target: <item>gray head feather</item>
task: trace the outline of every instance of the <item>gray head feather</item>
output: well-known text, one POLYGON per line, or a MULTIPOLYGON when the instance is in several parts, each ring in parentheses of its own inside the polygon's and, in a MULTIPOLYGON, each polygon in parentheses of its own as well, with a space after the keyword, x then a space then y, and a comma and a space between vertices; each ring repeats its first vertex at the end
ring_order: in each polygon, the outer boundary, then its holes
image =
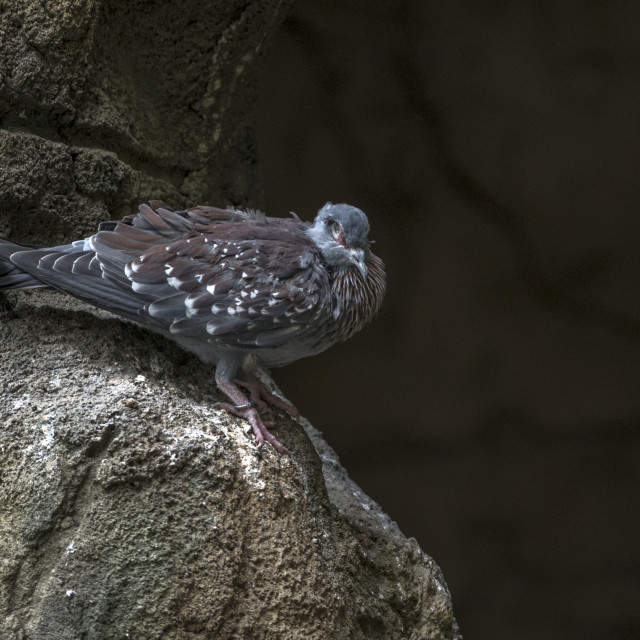
POLYGON ((320 250, 325 260, 330 266, 343 269, 355 266, 366 276, 365 256, 368 249, 369 222, 365 213, 359 209, 344 203, 338 204, 327 203, 320 210, 313 223, 307 231, 307 235, 313 240, 320 250))

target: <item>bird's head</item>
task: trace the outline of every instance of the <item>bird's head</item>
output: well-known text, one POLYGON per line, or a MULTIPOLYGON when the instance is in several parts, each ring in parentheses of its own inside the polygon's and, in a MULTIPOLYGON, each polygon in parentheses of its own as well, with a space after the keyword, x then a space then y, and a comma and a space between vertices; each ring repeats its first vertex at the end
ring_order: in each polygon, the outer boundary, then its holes
POLYGON ((366 261, 369 251, 368 233, 370 228, 366 214, 358 208, 345 204, 337 204, 327 203, 319 211, 313 223, 307 231, 307 235, 314 241, 329 266, 336 268, 346 269, 356 266, 365 278, 368 271, 366 261))

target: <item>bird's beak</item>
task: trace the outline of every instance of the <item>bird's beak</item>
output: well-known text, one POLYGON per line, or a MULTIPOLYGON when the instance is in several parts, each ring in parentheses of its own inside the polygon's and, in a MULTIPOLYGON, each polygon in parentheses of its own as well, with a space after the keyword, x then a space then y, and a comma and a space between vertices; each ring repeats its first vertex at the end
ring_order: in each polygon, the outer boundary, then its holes
POLYGON ((365 278, 368 276, 368 269, 365 262, 365 254, 363 249, 359 248, 351 248, 349 251, 351 260, 365 278))

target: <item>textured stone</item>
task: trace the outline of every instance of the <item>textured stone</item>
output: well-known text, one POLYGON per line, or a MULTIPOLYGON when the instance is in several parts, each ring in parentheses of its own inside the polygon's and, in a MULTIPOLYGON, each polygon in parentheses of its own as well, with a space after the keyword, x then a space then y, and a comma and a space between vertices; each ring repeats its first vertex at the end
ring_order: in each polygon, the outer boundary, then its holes
POLYGON ((2 395, 0 401, 0 637, 10 640, 32 637, 42 640, 86 638, 293 638, 432 639, 458 638, 447 587, 438 568, 349 479, 333 452, 307 423, 307 429, 321 457, 301 427, 278 415, 279 435, 291 453, 282 457, 268 447, 258 452, 244 422, 214 408, 208 368, 159 337, 107 317, 63 308, 65 297, 48 294, 55 308, 42 303, 45 294, 23 295, 15 310, 5 309, 0 321, 2 395))
POLYGON ((6 217, 0 232, 26 242, 33 241, 33 220, 47 221, 56 240, 89 232, 98 219, 120 217, 148 198, 161 198, 175 206, 207 202, 259 205, 261 196, 257 177, 255 121, 259 77, 266 46, 293 1, 240 4, 231 0, 205 3, 189 2, 178 5, 147 1, 65 0, 51 5, 30 0, 0 4, 0 155, 11 160, 0 178, 0 204, 6 217))

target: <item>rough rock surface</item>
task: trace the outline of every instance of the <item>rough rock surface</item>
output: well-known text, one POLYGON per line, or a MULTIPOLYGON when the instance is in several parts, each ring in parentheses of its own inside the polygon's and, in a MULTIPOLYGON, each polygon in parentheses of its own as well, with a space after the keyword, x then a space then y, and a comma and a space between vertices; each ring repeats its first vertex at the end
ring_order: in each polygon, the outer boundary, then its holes
POLYGON ((150 197, 163 199, 175 206, 194 202, 260 204, 260 189, 256 164, 255 115, 261 69, 267 44, 294 0, 245 3, 227 0, 206 3, 191 1, 178 3, 114 0, 60 0, 53 5, 32 0, 0 3, 0 156, 4 160, 0 177, 0 210, 8 217, 1 232, 26 242, 40 242, 44 226, 58 240, 90 231, 96 221, 120 216, 150 197))
POLYGON ((244 422, 214 408, 210 369, 166 340, 103 314, 85 312, 59 293, 13 293, 1 301, 0 334, 4 354, 0 364, 0 638, 48 640, 122 638, 142 639, 279 638, 445 639, 458 637, 447 587, 437 566, 351 482, 333 452, 307 423, 306 430, 278 414, 279 436, 291 453, 281 457, 268 447, 258 452, 244 422))

